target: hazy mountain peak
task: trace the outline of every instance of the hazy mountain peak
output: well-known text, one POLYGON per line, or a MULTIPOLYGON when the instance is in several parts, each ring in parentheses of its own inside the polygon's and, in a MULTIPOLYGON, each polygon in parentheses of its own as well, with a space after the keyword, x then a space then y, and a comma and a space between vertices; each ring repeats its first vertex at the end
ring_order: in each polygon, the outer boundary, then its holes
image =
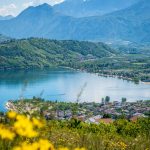
POLYGON ((52 6, 46 3, 44 3, 40 5, 35 8, 48 9, 52 9, 52 6))
MULTIPOLYGON (((5 21, 0 21, 0 33, 13 37, 19 38, 28 37, 42 37, 56 39, 74 39, 81 40, 104 41, 116 41, 120 40, 125 41, 132 41, 136 42, 145 41, 149 41, 150 29, 150 4, 149 0, 139 0, 140 2, 136 3, 138 0, 128 0, 134 2, 135 4, 125 9, 116 11, 102 16, 86 17, 78 18, 70 17, 57 13, 56 12, 55 8, 47 4, 43 4, 39 6, 34 7, 30 7, 23 11, 19 16, 14 19, 5 21)), ((88 5, 89 6, 88 10, 91 12, 91 10, 95 10, 100 2, 106 3, 106 1, 114 3, 117 1, 122 1, 122 3, 120 2, 123 6, 123 1, 125 2, 127 0, 88 0, 85 2, 82 0, 68 0, 65 2, 74 1, 75 4, 78 1, 83 2, 85 6, 91 2, 97 2, 97 5, 88 5)), ((88 13, 81 8, 77 7, 76 14, 81 10, 87 14, 88 13)), ((68 8, 70 8, 70 15, 73 9, 68 4, 68 8)), ((101 7, 105 7, 102 4, 101 7)), ((61 8, 64 10, 65 7, 61 8)), ((61 5, 56 5, 59 6, 61 5)))
POLYGON ((54 6, 55 11, 60 12, 63 14, 75 17, 80 17, 95 16, 99 16, 119 10, 126 8, 136 3, 141 0, 65 0, 65 1, 61 3, 54 6))
POLYGON ((44 14, 44 16, 49 14, 49 15, 53 13, 53 9, 52 6, 48 5, 49 4, 46 3, 42 4, 38 6, 31 6, 26 9, 22 12, 20 13, 18 17, 28 17, 40 15, 43 16, 44 14))

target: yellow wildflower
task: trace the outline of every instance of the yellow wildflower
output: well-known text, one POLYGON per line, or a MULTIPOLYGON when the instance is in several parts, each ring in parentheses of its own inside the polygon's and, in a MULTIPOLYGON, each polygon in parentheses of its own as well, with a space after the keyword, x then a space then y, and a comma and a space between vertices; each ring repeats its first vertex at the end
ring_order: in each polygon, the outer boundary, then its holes
POLYGON ((57 150, 70 150, 67 148, 60 148, 57 150))
POLYGON ((87 150, 84 148, 76 148, 73 150, 87 150))
POLYGON ((35 146, 34 148, 32 144, 22 143, 21 146, 18 146, 13 149, 14 150, 38 150, 38 147, 35 148, 35 146))
POLYGON ((19 146, 16 147, 12 150, 54 150, 54 148, 52 144, 47 140, 40 139, 39 142, 35 142, 31 144, 23 143, 19 146))
POLYGON ((39 142, 40 148, 40 150, 54 150, 54 146, 47 140, 45 140, 41 139, 39 142))
POLYGON ((125 150, 127 147, 127 146, 124 142, 120 142, 118 143, 121 149, 121 150, 125 150))
POLYGON ((31 120, 26 117, 22 115, 18 115, 16 118, 17 120, 14 124, 14 128, 17 134, 21 135, 22 136, 29 137, 30 138, 38 136, 38 133, 35 131, 34 131, 33 127, 34 129, 33 123, 30 121, 31 120))
POLYGON ((38 119, 34 118, 32 118, 33 125, 38 127, 39 128, 43 127, 43 125, 38 119))
POLYGON ((0 137, 3 139, 13 140, 15 136, 15 134, 8 129, 7 129, 2 125, 0 125, 0 137))
POLYGON ((17 113, 13 111, 11 111, 7 113, 7 116, 11 119, 15 119, 17 115, 17 113))

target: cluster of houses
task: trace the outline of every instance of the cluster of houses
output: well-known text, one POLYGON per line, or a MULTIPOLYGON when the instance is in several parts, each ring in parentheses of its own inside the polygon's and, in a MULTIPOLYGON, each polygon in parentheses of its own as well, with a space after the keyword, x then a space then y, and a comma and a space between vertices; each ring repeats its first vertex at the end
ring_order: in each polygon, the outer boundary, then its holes
POLYGON ((83 103, 75 104, 71 103, 55 102, 36 100, 30 100, 26 101, 16 101, 18 102, 8 101, 6 105, 8 110, 12 110, 16 111, 20 113, 36 114, 44 115, 47 120, 55 119, 60 120, 70 119, 73 117, 75 117, 80 120, 89 123, 93 123, 98 124, 99 122, 110 123, 119 118, 124 118, 128 119, 132 121, 136 121, 139 117, 149 117, 150 115, 150 101, 146 101, 128 102, 121 102, 117 101, 104 103, 93 103, 95 102, 87 103, 83 103))

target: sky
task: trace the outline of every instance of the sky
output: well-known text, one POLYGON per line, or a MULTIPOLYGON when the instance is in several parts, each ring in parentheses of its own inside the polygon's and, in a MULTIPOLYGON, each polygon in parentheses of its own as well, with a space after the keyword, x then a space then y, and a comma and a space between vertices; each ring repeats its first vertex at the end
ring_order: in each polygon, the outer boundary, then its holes
POLYGON ((0 16, 4 16, 11 15, 15 16, 19 14, 21 11, 30 6, 35 6, 39 5, 43 3, 47 3, 51 5, 54 5, 63 1, 64 0, 0 0, 0 16))

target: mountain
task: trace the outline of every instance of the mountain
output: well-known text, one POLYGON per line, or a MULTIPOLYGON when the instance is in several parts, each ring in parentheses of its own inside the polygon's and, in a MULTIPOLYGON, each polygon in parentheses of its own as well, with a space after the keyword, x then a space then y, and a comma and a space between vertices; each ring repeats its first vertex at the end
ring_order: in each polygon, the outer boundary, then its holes
POLYGON ((0 69, 4 69, 25 68, 38 68, 54 66, 69 66, 72 64, 80 63, 89 60, 95 60, 99 58, 106 57, 108 57, 116 55, 116 54, 110 47, 105 44, 101 43, 84 42, 74 41, 60 41, 44 39, 34 38, 28 38, 30 39, 12 40, 2 43, 0 43, 0 69))
POLYGON ((116 41, 139 42, 150 42, 149 36, 150 34, 150 0, 141 0, 141 1, 125 9, 101 16, 86 17, 80 18, 75 18, 68 16, 63 15, 55 11, 52 7, 47 4, 45 4, 35 7, 30 7, 22 12, 19 16, 10 20, 0 21, 0 33, 12 37, 17 38, 40 37, 55 39, 64 40, 72 39, 73 40, 86 40, 97 41, 112 42, 116 41))
POLYGON ((64 36, 67 31, 68 22, 71 22, 72 18, 70 17, 65 16, 58 13, 55 13, 53 9, 50 5, 46 4, 41 5, 36 7, 30 7, 26 9, 20 14, 17 17, 10 20, 2 21, 0 21, 0 33, 3 34, 8 35, 11 37, 17 38, 32 37, 40 37, 62 39, 66 39, 66 37, 64 36))
POLYGON ((79 17, 96 16, 104 15, 105 14, 115 11, 123 9, 128 7, 134 4, 140 0, 66 0, 60 4, 54 5, 54 10, 68 16, 79 17))
MULTIPOLYGON (((122 39, 127 41, 144 42, 150 42, 150 41, 148 38, 150 34, 150 1, 148 0, 143 0, 138 3, 126 9, 121 11, 115 12, 103 18, 105 21, 105 23, 108 23, 109 27, 113 29, 113 30, 111 33, 113 33, 111 37, 113 38, 114 36, 119 39, 122 39), (110 25, 107 20, 111 20, 111 21, 110 25)), ((107 31, 108 32, 110 33, 111 32, 107 31)))
POLYGON ((13 16, 11 15, 7 15, 9 16, 0 16, 0 20, 8 20, 13 18, 13 16))
POLYGON ((136 42, 150 42, 150 38, 149 40, 148 38, 150 34, 150 1, 148 0, 143 0, 139 2, 130 7, 123 10, 118 11, 99 17, 89 17, 80 19, 75 28, 75 34, 76 32, 79 34, 74 37, 82 40, 93 40, 116 41, 118 40, 136 42))

